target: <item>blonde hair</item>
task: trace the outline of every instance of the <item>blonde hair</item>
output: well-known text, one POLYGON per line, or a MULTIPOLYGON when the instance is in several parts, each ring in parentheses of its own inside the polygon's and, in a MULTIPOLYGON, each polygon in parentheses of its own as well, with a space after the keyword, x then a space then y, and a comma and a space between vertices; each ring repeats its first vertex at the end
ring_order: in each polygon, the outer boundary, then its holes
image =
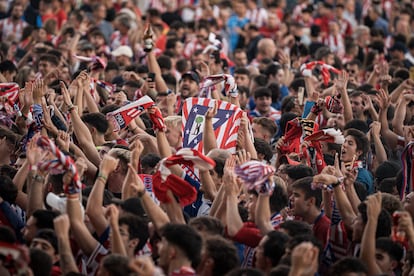
POLYGON ((167 126, 167 127, 171 127, 175 128, 176 127, 180 127, 182 122, 182 117, 180 116, 167 116, 164 121, 167 126))

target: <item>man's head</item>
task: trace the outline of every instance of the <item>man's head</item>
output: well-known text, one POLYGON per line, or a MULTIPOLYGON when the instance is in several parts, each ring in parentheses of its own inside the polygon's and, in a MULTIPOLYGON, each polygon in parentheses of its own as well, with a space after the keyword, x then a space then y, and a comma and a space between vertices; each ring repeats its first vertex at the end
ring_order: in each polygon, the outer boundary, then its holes
POLYGON ((57 66, 59 65, 59 61, 57 57, 54 55, 49 54, 45 54, 41 56, 40 56, 38 64, 38 69, 41 74, 43 77, 56 70, 57 66))
POLYGON ((286 183, 288 187, 289 192, 291 188, 291 184, 297 180, 298 180, 305 177, 313 176, 313 169, 308 166, 301 164, 297 165, 291 165, 287 167, 286 167, 285 171, 287 175, 286 182, 286 183))
POLYGON ((235 69, 234 74, 235 81, 238 87, 239 86, 244 86, 249 87, 250 83, 250 72, 247 68, 243 67, 239 67, 235 69))
POLYGON ((187 225, 171 224, 166 224, 161 231, 161 240, 158 244, 159 260, 159 266, 163 268, 165 272, 170 270, 168 269, 172 262, 187 263, 195 267, 199 264, 202 245, 202 241, 201 237, 194 229, 187 225))
POLYGON ((24 8, 21 2, 17 1, 14 2, 11 12, 11 17, 13 20, 17 20, 21 19, 22 16, 24 11, 24 8))
POLYGON ((104 257, 100 263, 98 272, 97 276, 111 276, 126 275, 130 275, 129 262, 129 261, 128 257, 118 254, 113 254, 113 253, 104 257))
POLYGON ((277 127, 275 122, 272 120, 268 118, 262 117, 258 117, 260 118, 254 118, 253 120, 252 129, 254 138, 259 138, 265 140, 269 144, 271 140, 277 131, 277 127))
POLYGON ((233 60, 235 64, 236 67, 240 67, 242 68, 246 67, 248 63, 246 51, 243 49, 236 49, 233 54, 233 60))
POLYGON ((108 121, 105 116, 101 113, 88 113, 82 116, 82 120, 87 126, 93 137, 97 135, 102 136, 104 136, 108 129, 109 125, 108 121))
POLYGON ((9 82, 13 82, 15 77, 17 73, 17 68, 12 61, 8 60, 6 60, 0 63, 0 73, 4 76, 8 83, 9 82))
POLYGON ((128 253, 132 255, 135 254, 144 247, 149 237, 148 224, 146 220, 142 218, 135 215, 129 214, 125 214, 119 218, 119 228, 125 248, 126 248, 128 253))
POLYGON ((359 91, 352 92, 349 96, 351 104, 353 115, 354 118, 358 119, 362 117, 364 113, 365 105, 364 107, 363 93, 359 91))
POLYGON ((256 108, 262 115, 266 115, 270 112, 272 100, 271 99, 271 90, 265 87, 261 87, 255 90, 254 93, 254 100, 256 104, 256 108))
POLYGON ((179 90, 181 94, 181 97, 184 99, 195 96, 198 94, 199 90, 198 84, 199 86, 200 79, 197 73, 193 71, 188 71, 182 75, 182 77, 179 83, 179 90))
POLYGON ((167 129, 165 134, 168 142, 170 146, 176 149, 180 148, 182 145, 182 135, 181 126, 182 120, 181 116, 169 116, 165 118, 165 123, 167 127, 167 129))
POLYGON ((365 134, 358 130, 350 128, 346 130, 344 136, 345 136, 345 140, 342 146, 341 153, 341 162, 351 162, 353 159, 358 160, 364 156, 368 151, 369 147, 369 143, 367 138, 365 134))
POLYGON ((123 148, 113 147, 107 154, 114 158, 119 159, 119 162, 117 167, 113 172, 109 174, 107 182, 108 184, 108 189, 113 193, 121 193, 122 189, 122 184, 127 172, 128 168, 128 164, 130 161, 131 154, 130 150, 125 149, 123 148))
POLYGON ((226 160, 226 159, 230 157, 230 153, 226 150, 220 149, 213 149, 206 155, 210 158, 214 160, 216 164, 213 170, 210 170, 210 175, 217 188, 221 187, 222 182, 222 178, 224 173, 224 167, 226 160))
POLYGON ((228 272, 235 268, 239 266, 239 260, 236 248, 230 241, 219 236, 211 236, 204 239, 203 247, 200 264, 197 269, 200 275, 224 275, 228 272))
POLYGON ((46 210, 44 210, 39 209, 34 212, 33 213, 31 217, 27 220, 26 225, 23 231, 23 237, 27 242, 31 242, 32 240, 35 236, 38 230, 45 229, 54 229, 54 226, 53 221, 59 214, 60 213, 56 211, 46 210))
POLYGON ((262 238, 259 244, 256 249, 256 267, 263 271, 270 271, 271 268, 277 266, 282 257, 285 253, 285 248, 287 243, 290 237, 284 233, 276 231, 271 231, 262 238))
POLYGON ((292 194, 290 198, 292 206, 291 207, 293 211, 294 215, 303 217, 305 219, 311 211, 315 209, 319 209, 322 201, 322 193, 320 189, 312 189, 312 185, 313 177, 306 177, 295 181, 292 185, 292 194))
POLYGON ((353 275, 358 276, 367 276, 368 274, 368 270, 366 266, 360 259, 352 257, 347 257, 337 261, 337 262, 333 264, 330 271, 330 275, 343 276, 349 276, 353 275))
POLYGON ((133 57, 133 53, 132 49, 128 46, 126 45, 122 45, 117 48, 111 53, 115 60, 118 65, 123 67, 128 66, 131 64, 131 58, 133 57))
POLYGON ((383 237, 376 240, 376 251, 375 256, 377 265, 378 265, 382 272, 387 274, 392 275, 395 269, 399 267, 404 255, 404 250, 402 246, 398 243, 393 241, 390 237, 383 237))
POLYGON ((58 241, 57 238, 55 231, 52 229, 40 229, 36 234, 30 243, 30 248, 36 248, 41 250, 48 254, 51 258, 53 263, 56 263, 59 259, 58 241))
POLYGON ((204 237, 209 236, 220 235, 221 237, 224 233, 224 227, 221 221, 213 217, 209 216, 199 216, 194 218, 193 218, 189 221, 189 225, 195 229, 200 235, 204 237))
MULTIPOLYGON (((366 224, 368 220, 367 213, 367 206, 365 202, 362 202, 358 207, 358 214, 352 225, 352 241, 357 242, 361 242, 363 232, 366 224)), ((381 237, 389 237, 391 234, 392 222, 391 215, 386 210, 382 209, 378 218, 378 224, 375 235, 377 239, 381 237)))

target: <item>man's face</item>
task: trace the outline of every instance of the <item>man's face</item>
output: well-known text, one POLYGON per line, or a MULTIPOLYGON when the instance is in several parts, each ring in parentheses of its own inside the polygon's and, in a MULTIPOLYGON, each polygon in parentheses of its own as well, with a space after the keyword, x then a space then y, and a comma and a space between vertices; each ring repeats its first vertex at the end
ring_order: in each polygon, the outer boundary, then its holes
POLYGON ((170 146, 177 149, 177 148, 181 146, 182 136, 181 129, 176 127, 167 126, 166 137, 170 146))
POLYGON ((17 5, 14 5, 11 16, 12 16, 12 18, 16 20, 20 18, 23 14, 23 6, 19 4, 15 4, 17 5))
POLYGON ((185 77, 181 80, 179 90, 180 88, 181 95, 184 99, 190 97, 195 96, 198 91, 198 86, 197 82, 188 77, 185 77))
POLYGON ((259 112, 264 114, 268 112, 269 112, 271 104, 271 98, 266 96, 262 96, 262 97, 255 98, 256 107, 259 112))
POLYGON ((249 87, 250 80, 249 79, 248 75, 242 74, 236 74, 238 73, 234 74, 235 81, 238 86, 244 86, 249 87))
POLYGON ((327 124, 328 127, 332 127, 338 129, 343 129, 345 125, 345 121, 343 115, 341 114, 334 114, 328 119, 327 124))
POLYGON ((247 61, 247 56, 245 52, 239 52, 234 55, 234 62, 237 68, 238 67, 245 67, 247 65, 248 59, 247 61))
POLYGON ((360 96, 350 97, 351 106, 354 118, 357 118, 363 114, 364 110, 363 98, 360 96))
POLYGON ((258 138, 262 139, 266 141, 270 140, 270 134, 267 130, 263 128, 263 126, 259 124, 253 123, 252 125, 252 129, 254 138, 258 138))
POLYGON ((344 162, 351 162, 354 158, 354 156, 356 161, 361 153, 358 149, 357 151, 357 145, 356 141, 354 137, 350 135, 349 135, 345 137, 345 140, 343 144, 342 143, 341 154, 341 161, 344 162))
POLYGON ((302 217, 307 214, 310 203, 309 200, 305 199, 305 195, 304 192, 298 189, 292 188, 292 193, 290 197, 291 208, 293 213, 293 215, 302 217))
POLYGON ((2 154, 2 156, 10 156, 14 151, 15 147, 12 143, 8 141, 6 137, 4 137, 0 139, 0 154, 2 154))
POLYGON ((55 70, 56 70, 56 66, 52 65, 50 62, 46 61, 39 61, 39 65, 38 66, 39 72, 43 75, 41 76, 45 76, 51 72, 55 70))
POLYGON ((3 75, 7 81, 8 82, 13 82, 17 72, 15 71, 7 71, 3 73, 3 75))
POLYGON ((246 204, 246 208, 248 209, 248 221, 254 221, 255 219, 255 213, 257 198, 257 196, 252 194, 249 194, 248 196, 248 200, 246 204))
POLYGON ((355 65, 348 65, 346 66, 346 70, 348 73, 350 78, 353 79, 358 80, 359 78, 360 71, 358 65, 354 64, 355 65))
POLYGON ((170 254, 171 246, 167 240, 166 240, 164 236, 161 240, 157 245, 159 257, 158 261, 158 265, 163 268, 167 268, 169 266, 170 260, 170 254))
POLYGON ((411 217, 414 217, 414 192, 410 192, 410 193, 406 195, 404 200, 403 202, 404 210, 410 213, 411 217))
POLYGON ((38 230, 36 226, 36 217, 35 219, 32 215, 27 221, 25 226, 23 229, 23 236, 24 240, 28 242, 32 241, 33 238, 38 230))
POLYGON ((375 256, 376 262, 381 271, 388 274, 388 275, 392 275, 387 273, 392 273, 393 270, 396 263, 393 259, 391 259, 390 255, 384 251, 380 249, 376 249, 375 256))
POLYGON ((30 248, 36 248, 43 251, 49 255, 52 259, 53 263, 55 263, 58 259, 57 253, 54 248, 50 242, 44 239, 40 238, 35 238, 31 241, 30 246, 30 248))
POLYGON ((265 270, 266 268, 266 262, 264 254, 264 245, 268 239, 268 237, 267 235, 263 237, 256 248, 256 258, 255 267, 261 270, 265 270))

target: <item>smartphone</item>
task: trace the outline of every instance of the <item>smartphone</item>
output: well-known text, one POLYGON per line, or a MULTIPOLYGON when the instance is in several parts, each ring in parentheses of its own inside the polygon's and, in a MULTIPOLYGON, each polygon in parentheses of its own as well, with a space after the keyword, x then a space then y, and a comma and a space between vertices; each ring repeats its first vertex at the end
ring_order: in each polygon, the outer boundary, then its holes
POLYGON ((155 73, 151 72, 149 72, 148 75, 147 81, 150 82, 154 82, 155 80, 155 73))
POLYGON ((304 102, 304 87, 299 87, 298 90, 298 102, 300 106, 303 106, 304 102))

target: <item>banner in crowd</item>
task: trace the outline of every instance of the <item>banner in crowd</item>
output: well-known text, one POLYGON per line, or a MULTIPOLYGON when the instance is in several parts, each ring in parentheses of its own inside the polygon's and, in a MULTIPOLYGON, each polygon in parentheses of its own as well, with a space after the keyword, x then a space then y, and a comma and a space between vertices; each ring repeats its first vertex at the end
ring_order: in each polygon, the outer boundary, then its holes
POLYGON ((127 127, 130 122, 135 118, 140 115, 143 111, 153 106, 155 104, 150 97, 144 96, 138 100, 128 104, 114 111, 109 113, 106 115, 109 122, 113 124, 114 128, 114 131, 118 131, 127 127))
POLYGON ((213 127, 217 145, 218 148, 230 150, 234 154, 236 150, 237 136, 243 111, 236 106, 227 102, 204 98, 188 98, 183 105, 183 119, 182 123, 183 127, 183 148, 193 148, 203 153, 203 145, 202 143, 205 119, 205 115, 210 107, 214 107, 215 101, 218 101, 218 108, 216 116, 213 119, 213 127))

